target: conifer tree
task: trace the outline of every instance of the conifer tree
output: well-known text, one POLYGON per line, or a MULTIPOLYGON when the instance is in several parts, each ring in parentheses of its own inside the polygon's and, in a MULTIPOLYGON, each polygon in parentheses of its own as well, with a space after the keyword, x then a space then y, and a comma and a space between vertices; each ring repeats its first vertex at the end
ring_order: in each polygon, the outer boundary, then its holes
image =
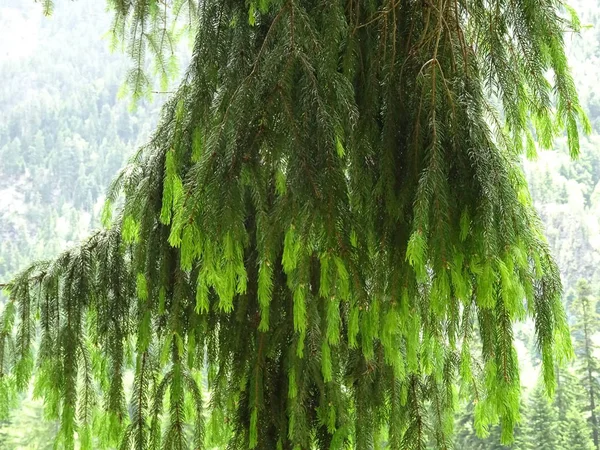
POLYGON ((457 381, 472 386, 476 428, 500 421, 503 442, 509 442, 519 415, 520 384, 512 325, 530 316, 534 321, 546 388, 553 391, 555 362, 571 353, 558 270, 548 250, 519 165, 519 155, 535 153, 534 135, 545 149, 565 130, 573 157, 579 153, 579 131, 589 129, 576 94, 564 51, 563 33, 580 25, 559 0, 401 0, 347 1, 283 0, 111 1, 117 37, 124 39, 136 65, 127 78, 135 98, 150 89, 144 56, 150 52, 161 77, 170 74, 169 56, 175 36, 169 20, 185 17, 195 40, 193 55, 181 85, 166 106, 155 134, 114 181, 103 217, 107 227, 54 260, 33 264, 11 282, 0 335, 1 399, 26 388, 35 369, 35 393, 45 399, 48 416, 60 418, 59 444, 72 449, 76 431, 84 448, 203 448, 206 423, 226 426, 227 449, 372 449, 382 427, 387 429, 389 449, 450 448, 457 381), (481 344, 483 382, 475 389, 471 348, 475 320, 481 344), (135 371, 131 398, 125 398, 122 378, 129 367, 135 371), (39 326, 41 343, 35 359, 31 347, 39 326))
POLYGON ((531 449, 546 450, 555 450, 559 444, 558 419, 557 411, 552 404, 543 385, 539 383, 531 392, 528 404, 528 414, 526 420, 526 429, 528 445, 527 448, 531 449))
POLYGON ((553 398, 553 403, 557 410, 559 419, 564 419, 568 410, 574 405, 579 405, 584 399, 584 394, 575 376, 566 368, 562 368, 556 367, 556 379, 557 383, 554 397, 553 398))
POLYGON ((560 447, 569 450, 592 450, 595 448, 585 419, 579 410, 575 407, 571 407, 566 413, 564 421, 561 419, 560 447))
POLYGON ((572 312, 575 319, 572 327, 574 344, 577 360, 578 370, 581 382, 586 392, 587 400, 585 409, 589 412, 589 417, 594 445, 596 449, 600 448, 600 434, 597 412, 600 390, 599 378, 600 374, 600 367, 594 354, 597 348, 592 336, 600 330, 600 316, 597 312, 595 299, 592 295, 591 287, 587 281, 582 279, 578 281, 576 288, 576 296, 572 305, 572 312))
POLYGON ((53 442, 57 427, 57 423, 43 420, 42 407, 38 402, 34 402, 30 400, 26 400, 21 403, 20 409, 12 414, 8 420, 0 422, 0 448, 5 449, 24 449, 47 450, 54 450, 53 442))
POLYGON ((575 375, 566 368, 564 369, 557 369, 557 386, 554 398, 553 403, 557 411, 558 423, 558 436, 559 448, 570 449, 580 449, 589 450, 594 448, 589 427, 582 413, 586 408, 586 394, 575 375))

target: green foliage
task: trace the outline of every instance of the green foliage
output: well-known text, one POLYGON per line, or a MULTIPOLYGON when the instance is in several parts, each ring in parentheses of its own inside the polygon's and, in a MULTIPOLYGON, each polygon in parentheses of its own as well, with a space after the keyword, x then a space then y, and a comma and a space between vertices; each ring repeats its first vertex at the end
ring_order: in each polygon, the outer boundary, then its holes
POLYGON ((521 407, 521 420, 515 431, 515 442, 507 447, 501 444, 501 428, 497 426, 490 427, 483 433, 477 433, 474 427, 474 409, 472 403, 458 413, 457 420, 457 430, 455 440, 455 448, 470 450, 510 449, 519 450, 534 450, 548 448, 555 450, 590 450, 594 449, 590 425, 586 419, 587 398, 585 390, 575 375, 568 370, 559 370, 557 374, 557 388, 554 396, 551 400, 547 394, 545 387, 539 383, 530 391, 528 400, 521 407))
POLYGON ((589 413, 589 418, 591 426, 594 448, 600 448, 600 435, 599 420, 597 414, 597 409, 600 393, 600 366, 595 355, 597 345, 592 337, 600 330, 600 316, 597 311, 596 300, 592 295, 591 287, 587 281, 583 279, 577 283, 576 292, 576 297, 571 307, 575 318, 572 328, 574 340, 574 346, 577 357, 577 368, 580 381, 586 393, 586 409, 589 413))
MULTIPOLYGON (((515 428, 515 441, 511 444, 503 445, 501 441, 502 430, 500 425, 494 425, 487 428, 484 433, 479 433, 474 429, 475 421, 474 412, 475 408, 472 402, 457 413, 456 427, 456 431, 454 443, 454 448, 468 450, 527 450, 527 438, 524 421, 526 417, 522 415, 522 422, 515 428)), ((522 406, 522 411, 527 409, 522 406)))
POLYGON ((592 440, 589 434, 587 424, 585 419, 581 412, 574 407, 573 407, 567 411, 565 417, 561 422, 560 444, 564 449, 577 450, 592 450, 595 448, 592 440))
POLYGON ((39 390, 60 419, 59 439, 63 448, 73 448, 75 431, 93 429, 96 447, 184 449, 227 439, 227 449, 374 448, 384 427, 391 449, 449 448, 458 376, 475 371, 469 345, 475 320, 481 341, 482 383, 467 395, 477 398, 475 429, 501 422, 503 443, 510 442, 520 415, 520 383, 512 324, 527 317, 534 320, 547 391, 555 389, 555 363, 571 353, 559 275, 531 203, 518 158, 533 129, 545 148, 565 129, 571 155, 579 153, 579 126, 587 127, 567 65, 562 36, 570 22, 559 15, 559 2, 548 0, 515 3, 474 1, 323 3, 306 0, 248 2, 207 0, 197 9, 192 2, 173 2, 173 10, 165 13, 157 1, 112 2, 117 35, 126 37, 136 67, 127 77, 136 99, 150 85, 143 71, 144 52, 150 48, 164 73, 162 59, 172 41, 165 24, 186 5, 196 47, 183 83, 166 106, 156 134, 115 181, 108 200, 116 205, 111 226, 52 261, 36 263, 11 281, 10 292, 16 311, 15 387, 23 389, 32 371, 32 321, 37 312, 45 329, 36 365, 45 375, 39 390), (134 385, 127 412, 123 380, 127 367, 134 367, 134 385), (199 375, 206 371, 210 401, 204 402, 199 375), (500 106, 506 123, 487 97, 490 91, 500 106), (226 429, 211 436, 210 429, 226 422, 226 429))
POLYGON ((542 449, 565 450, 591 450, 595 448, 592 440, 589 424, 585 421, 586 397, 583 388, 574 375, 566 370, 559 370, 557 374, 557 388, 554 398, 550 399, 543 384, 539 383, 529 391, 528 400, 521 405, 521 419, 515 431, 515 440, 513 444, 506 446, 501 444, 501 428, 497 426, 490 427, 483 433, 477 433, 474 427, 474 408, 472 402, 457 415, 457 430, 455 440, 455 447, 467 450, 485 450, 496 449, 533 450, 542 449))
POLYGON ((3 45, 0 60, 0 109, 3 118, 0 122, 0 183, 0 282, 6 282, 29 260, 53 257, 69 246, 80 242, 97 223, 98 203, 114 175, 125 163, 135 146, 144 141, 153 127, 158 113, 158 104, 140 102, 135 112, 129 112, 126 103, 115 101, 117 91, 125 76, 126 56, 110 53, 101 37, 111 24, 102 2, 58 2, 51 18, 41 17, 41 5, 17 0, 5 0, 0 7, 0 42, 21 42, 17 45, 3 45))
MULTIPOLYGON (((1 42, 20 42, 25 45, 5 45, 0 56, 0 108, 3 118, 0 128, 0 195, 3 204, 0 213, 0 282, 7 281, 28 260, 54 256, 67 246, 77 243, 97 221, 98 201, 114 174, 139 142, 145 140, 159 107, 147 102, 141 102, 135 112, 129 112, 126 104, 115 102, 116 92, 125 74, 122 69, 128 59, 121 55, 110 55, 101 36, 111 23, 103 4, 93 2, 57 3, 52 19, 42 18, 40 4, 8 0, 0 5, 1 42), (20 161, 16 166, 10 161, 20 161)), ((5 376, 1 381, 5 386, 0 404, 1 416, 8 419, 0 424, 0 434, 15 437, 0 448, 38 448, 52 447, 57 431, 58 398, 45 398, 45 415, 38 404, 31 410, 31 391, 25 396, 17 396, 14 377, 5 376), (46 434, 26 440, 28 421, 20 419, 42 420, 44 415, 53 421, 46 434)), ((79 444, 95 433, 92 411, 103 405, 96 400, 86 412, 78 408, 79 444)), ((35 392, 39 397, 48 392, 43 386, 55 384, 56 369, 51 364, 35 369, 35 392)), ((96 384, 88 371, 78 376, 82 394, 97 397, 96 384), (87 389, 83 390, 84 379, 88 381, 87 389)), ((5 364, 12 366, 14 345, 10 342, 4 350, 5 364)), ((26 358, 21 366, 25 369, 34 361, 26 358)), ((39 351, 33 330, 34 353, 39 351)), ((3 305, 8 296, 1 292, 0 300, 3 305)))
POLYGON ((40 450, 54 450, 54 438, 56 434, 58 426, 58 422, 44 420, 43 415, 43 405, 39 402, 28 399, 23 401, 19 410, 4 419, 0 423, 0 448, 7 449, 40 450))
POLYGON ((549 450, 556 448, 559 440, 557 411, 553 406, 548 396, 544 386, 538 384, 531 394, 528 407, 527 427, 526 431, 527 437, 528 448, 532 449, 549 450))

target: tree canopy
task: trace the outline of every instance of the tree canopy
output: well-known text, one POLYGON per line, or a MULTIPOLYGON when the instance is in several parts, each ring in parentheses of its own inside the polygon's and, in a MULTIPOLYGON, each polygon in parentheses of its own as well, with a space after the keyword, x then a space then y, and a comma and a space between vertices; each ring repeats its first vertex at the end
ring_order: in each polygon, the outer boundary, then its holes
POLYGON ((184 17, 194 40, 194 53, 181 85, 168 102, 155 134, 112 183, 104 216, 106 228, 54 260, 35 263, 9 283, 10 301, 3 312, 0 339, 0 403, 7 407, 12 392, 24 389, 35 371, 35 392, 45 398, 48 415, 60 418, 60 445, 72 449, 76 432, 84 448, 202 448, 207 440, 231 449, 372 448, 385 435, 390 449, 450 448, 453 414, 459 392, 475 400, 475 427, 484 433, 487 425, 501 421, 504 442, 510 441, 520 407, 518 363, 513 345, 513 322, 533 318, 547 389, 553 391, 555 363, 572 353, 561 297, 562 286, 519 166, 520 154, 535 155, 534 138, 546 149, 565 130, 573 157, 579 153, 579 129, 590 129, 575 92, 563 46, 563 32, 580 27, 576 15, 558 0, 383 0, 342 2, 337 0, 183 1, 111 0, 117 37, 124 40, 135 65, 127 80, 135 98, 150 88, 144 56, 150 51, 159 74, 169 77, 169 51, 178 33, 171 23, 184 17), (131 399, 125 399, 123 377, 130 367, 135 372, 131 399), (37 321, 41 335, 38 351, 32 356, 37 321), (480 356, 472 353, 474 339, 480 339, 480 356))

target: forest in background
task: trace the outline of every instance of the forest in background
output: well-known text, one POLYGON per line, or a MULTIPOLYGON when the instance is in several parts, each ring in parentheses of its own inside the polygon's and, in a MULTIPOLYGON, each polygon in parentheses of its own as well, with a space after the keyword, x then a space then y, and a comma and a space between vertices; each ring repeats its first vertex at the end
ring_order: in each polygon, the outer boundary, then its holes
MULTIPOLYGON (((108 40, 101 38, 110 27, 110 19, 101 2, 59 2, 51 18, 43 18, 40 5, 18 0, 7 0, 0 8, 0 42, 9 43, 0 49, 0 207, 0 281, 6 280, 31 260, 55 255, 65 247, 76 243, 98 224, 103 194, 111 180, 133 151, 147 139, 158 118, 162 95, 141 103, 133 112, 127 100, 116 98, 129 64, 128 58, 118 52, 110 53, 108 40)), ((580 36, 568 37, 573 70, 584 105, 594 126, 594 133, 582 142, 582 157, 576 162, 571 161, 564 141, 551 152, 541 152, 536 160, 523 162, 535 204, 546 226, 546 233, 563 275, 565 302, 570 315, 575 343, 585 343, 600 331, 595 304, 600 284, 600 97, 594 90, 600 81, 600 4, 584 0, 573 3, 586 27, 580 36), (586 307, 591 327, 584 334, 580 315, 573 312, 586 307)), ((513 448, 526 449, 593 448, 593 424, 589 398, 590 389, 597 389, 598 377, 585 377, 589 365, 598 373, 597 354, 579 355, 573 366, 561 373, 558 393, 552 401, 546 398, 537 382, 538 357, 530 324, 523 324, 520 330, 521 375, 527 390, 523 400, 523 421, 513 448)), ((52 449, 51 438, 56 429, 56 424, 41 422, 42 404, 25 397, 17 411, 4 421, 0 429, 0 449, 52 449)), ((488 439, 477 438, 472 427, 473 405, 466 405, 457 418, 457 442, 459 449, 501 449, 499 442, 500 429, 491 429, 488 439)))
MULTIPOLYGON (((133 111, 128 100, 117 98, 130 62, 122 52, 110 50, 106 36, 111 24, 103 2, 59 2, 52 17, 43 17, 41 4, 16 0, 6 0, 0 7, 0 145, 0 280, 5 281, 31 260, 53 256, 87 236, 91 228, 98 227, 103 196, 109 183, 138 146, 144 143, 156 124, 165 95, 157 95, 154 101, 141 101, 133 111)), ((51 449, 53 437, 57 430, 56 424, 43 421, 41 402, 24 398, 17 411, 0 425, 0 449, 51 449)))
POLYGON ((52 17, 43 17, 39 3, 10 0, 0 5, 0 80, 0 109, 2 116, 0 123, 0 264, 0 276, 4 280, 29 261, 54 255, 67 246, 76 243, 98 224, 99 203, 109 183, 135 149, 147 139, 157 120, 163 95, 154 102, 141 102, 133 112, 127 100, 118 100, 118 94, 130 62, 120 51, 111 52, 106 34, 110 27, 110 18, 101 2, 59 3, 52 17))

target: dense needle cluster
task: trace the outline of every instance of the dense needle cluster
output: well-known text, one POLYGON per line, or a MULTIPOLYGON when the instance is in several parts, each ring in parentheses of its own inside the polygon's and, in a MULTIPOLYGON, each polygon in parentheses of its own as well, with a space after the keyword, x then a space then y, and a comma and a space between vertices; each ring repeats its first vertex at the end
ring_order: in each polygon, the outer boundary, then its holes
POLYGON ((60 418, 59 443, 72 449, 75 432, 86 449, 119 444, 123 448, 199 449, 210 445, 231 449, 370 449, 386 440, 389 449, 449 448, 451 443, 454 408, 461 394, 476 401, 475 425, 482 434, 488 424, 500 421, 507 442, 519 417, 519 376, 512 329, 514 322, 533 318, 547 386, 552 391, 555 361, 571 352, 558 270, 549 253, 519 165, 520 154, 534 155, 537 141, 546 148, 566 128, 573 156, 578 153, 578 127, 588 127, 578 101, 563 49, 563 33, 580 25, 559 0, 141 0, 111 0, 117 33, 123 37, 136 64, 128 79, 136 96, 149 87, 143 64, 148 50, 165 74, 174 35, 169 22, 185 16, 195 37, 194 52, 182 84, 165 107, 156 134, 115 180, 105 209, 106 228, 54 260, 34 264, 11 282, 0 337, 0 390, 5 407, 13 390, 26 388, 33 373, 36 394, 45 399, 48 416, 60 418), (133 369, 131 397, 125 398, 124 378, 133 369), (33 347, 37 329, 41 336, 35 359, 33 347))

